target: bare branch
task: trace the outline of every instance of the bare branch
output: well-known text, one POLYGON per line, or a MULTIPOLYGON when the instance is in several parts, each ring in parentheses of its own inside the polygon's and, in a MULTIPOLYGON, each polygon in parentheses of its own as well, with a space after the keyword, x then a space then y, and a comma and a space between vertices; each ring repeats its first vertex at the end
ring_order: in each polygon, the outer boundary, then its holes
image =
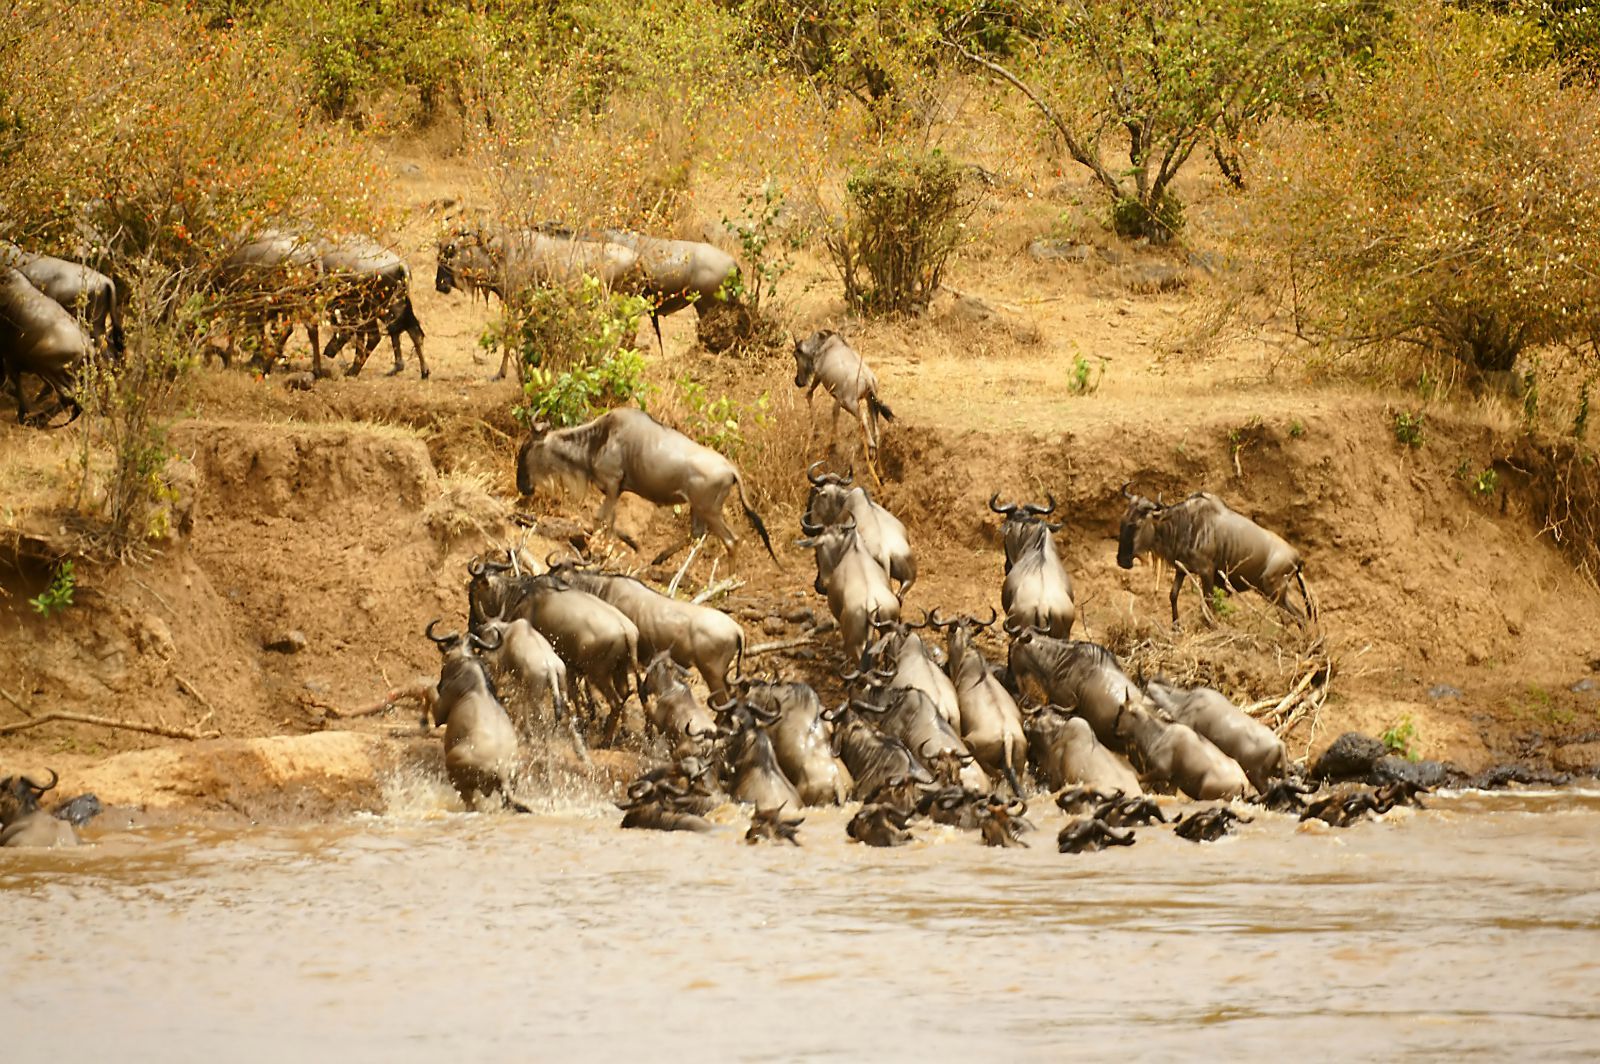
POLYGON ((217 731, 201 732, 193 729, 162 726, 66 711, 50 711, 26 721, 0 726, 0 735, 15 733, 53 722, 78 723, 121 730, 126 730, 191 741, 218 738, 222 735, 217 731))

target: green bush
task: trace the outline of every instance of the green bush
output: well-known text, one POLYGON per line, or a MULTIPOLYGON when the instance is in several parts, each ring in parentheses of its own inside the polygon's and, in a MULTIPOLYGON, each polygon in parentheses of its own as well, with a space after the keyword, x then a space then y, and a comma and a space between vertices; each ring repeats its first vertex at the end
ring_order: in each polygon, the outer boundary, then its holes
POLYGON ((827 247, 843 279, 846 301, 856 311, 872 314, 902 314, 926 307, 937 290, 946 263, 965 237, 965 222, 977 205, 978 197, 958 166, 937 149, 924 153, 896 149, 875 164, 854 170, 846 183, 848 203, 843 223, 827 237, 827 247))
POLYGON ((55 568, 52 581, 48 588, 38 596, 28 601, 35 612, 46 618, 73 605, 73 596, 75 588, 75 577, 74 564, 71 559, 64 559, 55 568))
POLYGON ((643 378, 644 358, 633 346, 646 305, 643 299, 609 291, 595 278, 586 276, 580 286, 538 288, 506 309, 509 326, 502 325, 504 339, 514 347, 522 383, 523 401, 513 408, 514 415, 525 424, 543 420, 560 427, 583 423, 605 409, 642 400, 650 388, 643 378))
POLYGON ((1344 80, 1331 91, 1338 104, 1324 123, 1282 125, 1270 139, 1258 165, 1277 176, 1254 190, 1245 237, 1255 246, 1264 281, 1275 286, 1285 280, 1304 334, 1344 350, 1391 350, 1412 368, 1436 352, 1483 373, 1507 374, 1523 352, 1544 345, 1567 346, 1592 363, 1600 358, 1600 244, 1586 236, 1600 230, 1600 101, 1593 91, 1564 86, 1559 69, 1528 68, 1513 61, 1502 21, 1456 15, 1425 4, 1409 16, 1406 34, 1374 77, 1344 80))

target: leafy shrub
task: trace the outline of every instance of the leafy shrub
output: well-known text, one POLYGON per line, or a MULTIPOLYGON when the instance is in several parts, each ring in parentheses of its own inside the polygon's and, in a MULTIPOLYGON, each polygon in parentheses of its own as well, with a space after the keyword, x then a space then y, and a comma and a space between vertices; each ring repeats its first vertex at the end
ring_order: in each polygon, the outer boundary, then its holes
POLYGON ((1411 18, 1409 35, 1374 78, 1341 83, 1336 111, 1326 123, 1286 128, 1272 140, 1260 164, 1279 178, 1258 187, 1248 233, 1269 276, 1292 278, 1297 318, 1314 337, 1344 348, 1380 347, 1398 352, 1439 352, 1485 372, 1509 372, 1521 352, 1542 344, 1567 344, 1594 361, 1600 333, 1600 245, 1580 235, 1600 231, 1600 101, 1590 92, 1565 88, 1558 71, 1509 65, 1503 27, 1492 21, 1450 15, 1425 4, 1411 18))
POLYGON ((532 290, 525 298, 508 306, 502 335, 513 347, 522 380, 523 400, 512 411, 524 424, 542 420, 561 427, 582 423, 603 410, 643 399, 649 386, 643 381, 644 358, 633 346, 646 305, 643 299, 608 291, 597 278, 585 277, 581 285, 570 287, 554 286, 532 290))
POLYGON ((1415 723, 1410 716, 1406 715, 1381 734, 1380 740, 1389 752, 1416 762, 1420 757, 1414 746, 1417 736, 1415 723))
POLYGON ((753 407, 745 407, 725 394, 710 399, 704 385, 685 375, 678 379, 679 400, 685 408, 683 431, 697 441, 732 458, 737 458, 745 446, 747 425, 764 430, 774 421, 769 411, 770 401, 768 393, 761 393, 753 407))
POLYGON ((873 165, 854 170, 846 184, 849 201, 842 226, 828 236, 827 247, 842 276, 847 303, 858 311, 876 314, 900 314, 927 307, 937 289, 946 264, 965 236, 965 222, 977 205, 977 197, 963 179, 962 171, 938 149, 925 153, 895 150, 873 165))
POLYGON ((1425 413, 1410 411, 1397 411, 1393 416, 1393 430, 1396 441, 1403 446, 1414 449, 1421 447, 1424 441, 1424 428, 1425 413))
POLYGON ((35 612, 46 618, 73 605, 73 596, 75 588, 75 578, 74 563, 71 559, 64 559, 55 568, 52 581, 48 588, 38 596, 28 601, 35 612))

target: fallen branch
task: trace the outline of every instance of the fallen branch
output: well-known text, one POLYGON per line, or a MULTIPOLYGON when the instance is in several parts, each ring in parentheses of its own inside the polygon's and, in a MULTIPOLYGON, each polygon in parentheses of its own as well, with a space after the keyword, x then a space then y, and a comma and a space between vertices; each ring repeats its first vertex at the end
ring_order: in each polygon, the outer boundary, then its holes
POLYGON ((0 688, 0 697, 3 697, 27 717, 32 717, 34 714, 34 710, 4 688, 0 688))
POLYGON ((205 698, 193 684, 180 675, 173 673, 174 679, 179 687, 198 701, 208 712, 207 720, 216 715, 215 707, 205 698))
POLYGON ((192 729, 171 727, 121 720, 65 711, 50 711, 26 721, 0 726, 0 735, 18 732, 52 722, 63 722, 78 723, 121 730, 128 730, 172 738, 195 740, 219 738, 222 734, 216 731, 200 732, 192 729))
POLYGON ((351 719, 375 715, 393 708, 395 703, 406 700, 418 700, 426 706, 431 705, 436 695, 436 684, 432 679, 421 678, 411 683, 391 689, 379 700, 369 705, 351 711, 342 711, 330 703, 319 700, 310 703, 324 710, 329 716, 341 719, 351 719))
POLYGON ((677 571, 671 580, 666 591, 667 598, 675 598, 679 586, 690 565, 701 549, 705 541, 706 536, 702 535, 694 541, 690 550, 682 565, 677 571))
POLYGON ((744 586, 745 580, 730 577, 716 583, 709 585, 691 599, 693 604, 702 604, 714 598, 727 594, 744 586))
POLYGON ((744 652, 744 657, 751 657, 812 644, 814 640, 810 634, 795 639, 759 644, 749 647, 744 652))

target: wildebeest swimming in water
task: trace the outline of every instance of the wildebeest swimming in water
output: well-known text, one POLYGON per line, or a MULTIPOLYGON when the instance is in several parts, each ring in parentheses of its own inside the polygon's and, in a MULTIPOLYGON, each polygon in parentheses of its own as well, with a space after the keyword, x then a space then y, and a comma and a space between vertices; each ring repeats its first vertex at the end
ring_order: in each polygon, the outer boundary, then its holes
POLYGON ((907 828, 910 815, 886 805, 870 804, 865 806, 847 823, 847 833, 852 839, 874 847, 893 847, 902 845, 915 840, 907 828))
POLYGON ((1236 823, 1251 823, 1250 818, 1243 817, 1226 807, 1215 807, 1209 809, 1199 810, 1180 818, 1175 822, 1174 831, 1177 836, 1193 842, 1212 842, 1226 835, 1232 834, 1236 823))
POLYGON ((757 809, 753 814, 744 840, 751 845, 763 841, 786 841, 796 846, 800 845, 797 835, 798 829, 804 822, 804 817, 787 818, 783 816, 783 809, 779 808, 765 810, 757 809))
POLYGON ((1058 851, 1064 853, 1096 852, 1109 846, 1129 846, 1135 843, 1135 833, 1131 830, 1120 832, 1099 820, 1091 818, 1082 818, 1068 823, 1058 834, 1058 851))

